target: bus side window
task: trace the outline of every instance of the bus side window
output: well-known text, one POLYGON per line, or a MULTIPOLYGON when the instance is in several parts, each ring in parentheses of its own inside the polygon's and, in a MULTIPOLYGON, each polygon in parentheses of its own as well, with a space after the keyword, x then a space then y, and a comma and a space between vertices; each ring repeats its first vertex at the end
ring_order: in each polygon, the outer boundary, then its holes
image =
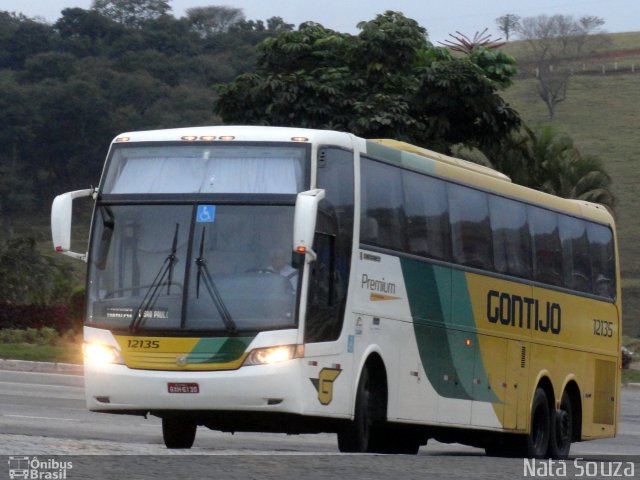
POLYGON ((489 217, 488 198, 486 193, 470 188, 455 184, 448 184, 447 188, 451 230, 452 248, 453 258, 457 263, 487 270, 493 269, 492 237, 489 217))
POLYGON ((363 234, 362 241, 381 247, 402 251, 407 250, 405 237, 403 233, 405 229, 404 220, 404 203, 401 170, 392 166, 363 157, 361 164, 362 205, 361 230, 363 234), (370 227, 376 225, 375 229, 370 227))
POLYGON ((446 187, 442 180, 409 171, 403 171, 404 201, 408 247, 408 253, 444 260, 451 260, 451 244, 446 187))
POLYGON ((534 279, 544 283, 561 286, 564 284, 562 259, 562 251, 558 225, 558 214, 538 207, 530 206, 528 208, 529 225, 532 236, 533 255, 534 279))
POLYGON ((525 278, 531 277, 531 257, 530 253, 531 245, 530 235, 527 222, 527 206, 519 202, 494 195, 489 196, 491 226, 493 238, 494 266, 496 271, 525 278))
POLYGON ((567 216, 560 216, 559 221, 559 226, 560 236, 562 243, 564 278, 564 283, 566 287, 580 291, 590 293, 592 292, 592 279, 590 255, 587 233, 587 223, 583 220, 567 216))
POLYGON ((616 294, 615 273, 615 262, 613 240, 613 236, 611 230, 603 225, 588 224, 588 235, 593 279, 593 293, 597 295, 614 299, 616 294))

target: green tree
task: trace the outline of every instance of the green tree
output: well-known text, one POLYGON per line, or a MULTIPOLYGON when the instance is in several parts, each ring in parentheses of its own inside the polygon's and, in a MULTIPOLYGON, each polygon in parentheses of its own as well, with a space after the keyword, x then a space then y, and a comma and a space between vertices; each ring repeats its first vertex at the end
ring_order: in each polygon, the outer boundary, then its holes
POLYGON ((425 29, 399 13, 389 11, 357 26, 362 30, 357 36, 336 32, 310 22, 301 25, 297 31, 284 31, 258 45, 258 72, 241 75, 230 83, 216 87, 220 97, 215 108, 225 122, 296 126, 345 130, 366 137, 389 137, 407 141, 447 152, 452 144, 461 143, 482 147, 507 134, 520 124, 519 116, 498 96, 498 90, 506 86, 515 72, 513 59, 501 53, 491 53, 479 48, 464 58, 455 57, 446 49, 433 46, 428 42, 425 29))
POLYGON ((27 153, 28 145, 34 140, 33 133, 30 123, 33 119, 28 88, 9 81, 0 82, 0 226, 2 230, 0 238, 5 237, 9 238, 13 237, 13 225, 12 220, 14 216, 31 208, 34 196, 32 165, 25 160, 29 157, 27 153))
POLYGON ((32 55, 45 52, 49 50, 53 47, 54 39, 54 31, 50 26, 28 18, 23 16, 8 15, 6 12, 0 12, 2 15, 0 19, 0 68, 20 69, 24 64, 25 60, 32 55))
POLYGON ((155 19, 168 14, 171 10, 168 0, 94 0, 91 8, 104 16, 124 25, 131 27, 140 27, 148 20, 155 19))
POLYGON ((35 239, 26 237, 18 237, 5 242, 0 242, 0 292, 0 303, 21 304, 55 304, 66 303, 72 290, 70 266, 57 263, 51 257, 42 255, 37 251, 35 239))
POLYGON ((232 26, 240 21, 245 20, 243 9, 226 6, 222 6, 210 5, 212 6, 190 8, 186 10, 188 20, 194 30, 203 37, 219 33, 227 32, 232 26))
POLYGON ((69 8, 62 11, 61 16, 53 26, 59 37, 59 45, 62 50, 78 57, 99 56, 106 54, 110 45, 127 34, 127 29, 122 25, 108 18, 94 10, 86 10, 79 8, 69 8))

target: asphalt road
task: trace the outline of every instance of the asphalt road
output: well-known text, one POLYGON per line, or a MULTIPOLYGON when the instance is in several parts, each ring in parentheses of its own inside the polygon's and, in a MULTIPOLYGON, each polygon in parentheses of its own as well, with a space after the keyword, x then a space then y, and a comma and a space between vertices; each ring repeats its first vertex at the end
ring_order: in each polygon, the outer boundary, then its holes
MULTIPOLYGON (((163 444, 159 419, 91 413, 85 409, 82 376, 0 371, 0 457, 0 478, 9 478, 9 466, 14 465, 17 457, 37 458, 41 461, 52 460, 39 470, 52 474, 46 468, 61 465, 51 461, 62 458, 73 463, 73 468, 63 472, 68 479, 148 479, 184 479, 199 478, 230 479, 341 478, 345 480, 365 478, 421 478, 509 479, 531 477, 522 459, 505 459, 486 457, 482 450, 455 444, 447 445, 432 441, 415 456, 343 455, 338 453, 335 435, 328 434, 291 436, 284 435, 241 433, 232 435, 199 428, 194 447, 189 450, 167 450, 163 444)), ((552 470, 556 477, 577 478, 596 472, 598 478, 614 477, 596 459, 609 461, 634 462, 634 478, 640 476, 640 389, 622 389, 619 436, 615 438, 575 444, 564 476, 559 464, 535 464, 538 478, 547 477, 552 470), (575 457, 584 457, 587 463, 573 464, 575 457)))

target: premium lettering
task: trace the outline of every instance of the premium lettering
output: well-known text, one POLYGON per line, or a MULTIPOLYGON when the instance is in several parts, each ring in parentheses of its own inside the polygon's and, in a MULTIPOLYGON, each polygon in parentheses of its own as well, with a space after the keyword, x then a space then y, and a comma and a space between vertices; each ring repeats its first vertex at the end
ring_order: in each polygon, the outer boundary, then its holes
POLYGON ((384 276, 381 280, 379 279, 370 278, 367 274, 363 274, 361 278, 361 288, 376 292, 392 295, 396 293, 396 287, 395 283, 385 281, 384 276))

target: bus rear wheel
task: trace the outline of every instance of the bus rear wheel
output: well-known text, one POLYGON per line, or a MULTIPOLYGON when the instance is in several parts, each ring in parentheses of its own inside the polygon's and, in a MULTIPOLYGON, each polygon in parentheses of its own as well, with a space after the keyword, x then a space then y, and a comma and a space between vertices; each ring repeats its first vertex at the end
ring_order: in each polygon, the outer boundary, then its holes
POLYGON ((188 449, 192 447, 195 439, 197 424, 191 420, 180 416, 167 416, 162 418, 162 429, 164 442, 167 448, 172 449, 188 449))
POLYGON ((556 459, 567 459, 570 450, 573 433, 573 417, 571 401, 569 394, 565 391, 562 396, 560 407, 555 413, 551 423, 551 433, 549 447, 549 456, 556 459))

